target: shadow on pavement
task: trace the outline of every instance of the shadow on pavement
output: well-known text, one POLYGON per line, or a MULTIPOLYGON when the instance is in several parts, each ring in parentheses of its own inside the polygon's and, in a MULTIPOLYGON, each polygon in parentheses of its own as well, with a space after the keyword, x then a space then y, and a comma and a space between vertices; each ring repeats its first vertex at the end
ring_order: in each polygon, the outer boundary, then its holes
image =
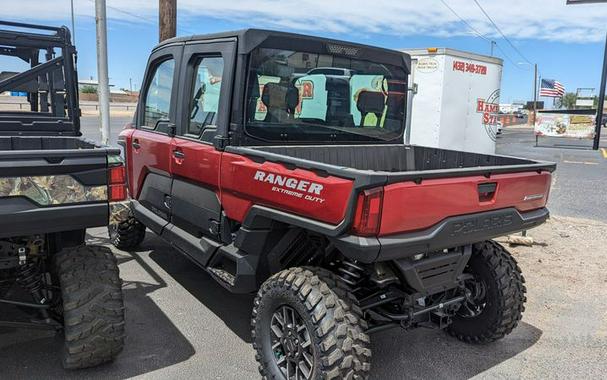
MULTIPOLYGON (((127 378, 148 373, 190 359, 195 353, 194 348, 166 316, 148 296, 151 292, 167 286, 164 280, 149 267, 147 263, 136 254, 120 252, 117 256, 121 265, 139 266, 153 279, 153 283, 125 280, 124 290, 127 307, 127 327, 128 337, 125 350, 113 364, 75 372, 65 372, 60 365, 60 351, 62 347, 62 338, 51 333, 20 330, 0 330, 0 368, 11 368, 9 378, 127 378)), ((466 379, 479 374, 517 355, 535 344, 542 335, 542 331, 529 324, 522 322, 514 332, 501 341, 486 345, 471 345, 463 343, 439 330, 420 329, 408 332, 398 329, 386 330, 372 336, 372 379, 466 379)), ((198 300, 221 319, 243 341, 250 343, 250 316, 253 300, 253 295, 236 295, 230 293, 214 281, 205 271, 171 248, 155 235, 149 233, 140 250, 149 252, 149 257, 198 300)), ((108 241, 101 237, 89 236, 89 243, 104 244, 108 241)), ((200 368, 200 374, 204 374, 204 368, 200 368)))
POLYGON ((147 239, 155 248, 149 253, 149 257, 153 260, 191 294, 217 316, 240 338, 247 343, 251 343, 251 334, 250 321, 254 295, 232 294, 215 281, 206 271, 194 264, 183 255, 171 248, 158 237, 151 238, 149 233, 147 239))
MULTIPOLYGON (((439 330, 420 329, 408 332, 398 329, 384 331, 372 336, 372 345, 373 355, 371 379, 447 379, 466 379, 478 374, 511 358, 535 344, 542 334, 541 330, 529 324, 522 322, 514 332, 502 340, 488 345, 472 345, 461 342, 439 330)), ((253 295, 233 295, 214 281, 206 272, 172 249, 158 238, 153 241, 148 234, 148 240, 154 247, 149 256, 162 268, 217 316, 222 319, 227 326, 243 340, 250 343, 250 314, 252 309, 253 295)))
MULTIPOLYGON (((75 371, 64 371, 61 366, 61 351, 63 347, 63 337, 52 332, 10 329, 0 329, 0 368, 8 369, 8 373, 1 374, 0 378, 41 378, 118 378, 122 379, 144 374, 185 361, 196 353, 194 348, 169 319, 147 295, 152 292, 167 285, 148 267, 146 263, 135 255, 127 253, 119 253, 118 258, 121 265, 139 265, 154 279, 154 283, 124 280, 123 289, 126 306, 126 324, 127 338, 124 350, 113 363, 94 368, 75 371)), ((101 239, 89 236, 88 242, 94 244, 105 243, 101 239)))
POLYGON ((483 372, 513 357, 529 348, 537 342, 542 335, 542 331, 529 324, 522 322, 513 332, 502 340, 487 345, 472 345, 461 342, 442 331, 438 330, 419 329, 408 332, 399 329, 387 330, 372 336, 372 379, 467 379, 483 372))

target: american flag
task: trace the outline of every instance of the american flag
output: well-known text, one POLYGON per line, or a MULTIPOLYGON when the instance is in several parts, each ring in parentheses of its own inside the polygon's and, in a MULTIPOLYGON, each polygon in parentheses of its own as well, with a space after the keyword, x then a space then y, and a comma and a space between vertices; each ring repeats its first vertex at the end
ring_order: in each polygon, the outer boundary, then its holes
POLYGON ((562 97, 565 93, 565 89, 563 85, 559 82, 555 80, 547 79, 542 79, 540 89, 540 96, 545 97, 562 97))

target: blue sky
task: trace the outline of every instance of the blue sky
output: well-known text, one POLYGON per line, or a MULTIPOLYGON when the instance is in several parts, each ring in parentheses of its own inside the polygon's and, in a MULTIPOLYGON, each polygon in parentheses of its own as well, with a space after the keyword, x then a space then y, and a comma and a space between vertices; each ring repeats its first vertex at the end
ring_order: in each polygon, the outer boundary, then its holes
MULTIPOLYGON (((504 59, 501 102, 530 99, 532 95, 533 68, 525 60, 538 64, 541 77, 560 80, 568 91, 574 91, 578 87, 594 87, 598 90, 603 53, 607 14, 607 4, 580 6, 565 6, 565 0, 515 0, 507 2, 492 0, 478 1, 517 49, 503 39, 472 0, 450 0, 402 1, 377 0, 373 2, 354 0, 346 10, 341 1, 298 0, 226 0, 214 3, 192 0, 178 0, 178 35, 197 34, 249 27, 271 28, 331 37, 392 48, 435 47, 447 47, 489 55, 491 43, 473 35, 477 32, 497 42, 502 51, 495 49, 495 55, 504 59), (469 24, 465 24, 446 7, 444 2, 469 24)), ((108 34, 110 82, 118 87, 128 88, 130 78, 135 88, 139 88, 149 52, 157 42, 157 0, 108 0, 108 34)), ((69 0, 22 0, 18 7, 15 2, 3 6, 3 19, 70 26, 69 0)), ((80 78, 96 77, 94 4, 92 0, 76 0, 76 41, 79 54, 78 66, 80 78)))

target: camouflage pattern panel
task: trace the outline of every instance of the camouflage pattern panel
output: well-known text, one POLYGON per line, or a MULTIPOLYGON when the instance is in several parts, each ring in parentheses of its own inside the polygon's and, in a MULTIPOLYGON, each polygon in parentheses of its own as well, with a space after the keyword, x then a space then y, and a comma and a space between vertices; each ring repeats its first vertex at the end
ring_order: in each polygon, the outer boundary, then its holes
POLYGON ((109 166, 124 164, 124 161, 120 155, 109 155, 107 159, 108 159, 108 162, 109 166))
POLYGON ((86 186, 80 183, 69 175, 53 175, 49 176, 9 177, 4 178, 0 178, 0 198, 5 197, 26 197, 36 203, 43 206, 68 204, 88 202, 107 201, 108 197, 107 190, 107 186, 103 185, 99 186, 86 186))
POLYGON ((126 201, 118 202, 111 202, 110 205, 109 224, 118 224, 127 220, 133 216, 133 214, 130 205, 130 201, 126 201))

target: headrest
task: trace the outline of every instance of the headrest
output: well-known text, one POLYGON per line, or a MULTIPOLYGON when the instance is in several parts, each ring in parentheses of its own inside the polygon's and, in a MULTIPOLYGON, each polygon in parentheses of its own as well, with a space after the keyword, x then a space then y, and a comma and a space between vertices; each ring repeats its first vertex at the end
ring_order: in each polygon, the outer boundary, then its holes
POLYGON ((264 85, 261 100, 268 109, 280 109, 293 113, 299 102, 299 93, 297 88, 293 84, 275 83, 268 83, 264 85))
POLYGON ((368 114, 370 113, 379 114, 383 113, 385 104, 384 105, 385 99, 383 93, 379 92, 371 91, 361 91, 358 96, 357 103, 357 109, 363 114, 368 114))

